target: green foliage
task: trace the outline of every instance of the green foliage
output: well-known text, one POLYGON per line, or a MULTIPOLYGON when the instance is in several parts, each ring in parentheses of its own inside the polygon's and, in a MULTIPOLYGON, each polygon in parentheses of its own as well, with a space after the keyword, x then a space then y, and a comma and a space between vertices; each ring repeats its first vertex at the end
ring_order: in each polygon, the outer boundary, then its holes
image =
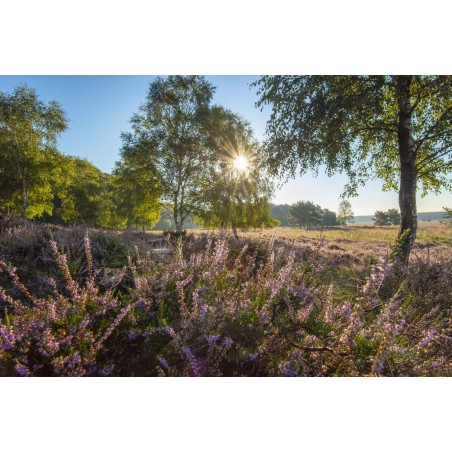
POLYGON ((393 225, 397 225, 400 224, 400 215, 397 209, 390 209, 387 211, 378 211, 378 209, 375 213, 375 218, 373 218, 374 224, 377 226, 393 225))
POLYGON ((58 213, 65 222, 78 223, 95 226, 98 222, 98 217, 100 213, 100 208, 101 194, 103 179, 101 171, 84 159, 76 158, 71 158, 73 165, 73 171, 70 180, 60 192, 61 206, 58 213))
POLYGON ((289 224, 296 225, 300 227, 308 228, 319 226, 322 222, 323 211, 320 206, 316 205, 309 201, 299 201, 289 207, 289 224))
POLYGON ((163 193, 163 189, 155 163, 154 156, 140 141, 135 141, 132 134, 123 134, 123 147, 121 151, 122 160, 116 164, 112 181, 112 192, 115 198, 114 204, 119 217, 123 219, 128 227, 136 226, 147 227, 152 227, 156 224, 160 217, 161 206, 160 199, 163 193))
POLYGON ((124 147, 122 153, 127 168, 132 172, 137 171, 144 177, 143 181, 152 195, 143 204, 150 203, 150 198, 157 199, 162 193, 162 200, 173 212, 176 229, 180 230, 185 220, 197 214, 202 207, 201 184, 210 165, 211 157, 209 146, 209 134, 204 126, 214 90, 213 86, 200 76, 170 76, 165 79, 159 77, 150 85, 146 101, 140 108, 139 113, 134 115, 131 120, 133 130, 132 134, 123 134, 124 147), (143 161, 148 167, 146 176, 144 176, 141 167, 143 161))
POLYGON ((59 153, 56 148, 57 137, 67 128, 67 120, 64 112, 58 102, 52 101, 47 104, 39 100, 35 91, 24 84, 15 88, 11 95, 0 91, 0 210, 19 213, 24 217, 32 218, 46 213, 52 214, 52 185, 58 174, 59 153))
POLYGON ((269 201, 273 193, 273 185, 269 179, 260 159, 258 144, 249 123, 239 116, 221 107, 213 107, 210 113, 207 126, 210 134, 210 144, 214 159, 203 185, 203 192, 204 208, 199 211, 197 218, 200 223, 208 227, 232 228, 235 234, 238 227, 244 231, 250 228, 273 227, 280 223, 270 216, 270 205, 269 201), (245 158, 246 168, 236 168, 235 163, 237 158, 245 158))
POLYGON ((337 218, 336 213, 331 211, 327 209, 323 209, 322 214, 322 226, 334 226, 338 225, 338 221, 337 218))
MULTIPOLYGON (((272 105, 272 114, 267 126, 268 141, 266 151, 270 167, 276 175, 294 176, 298 168, 302 174, 312 168, 315 172, 324 164, 328 174, 344 171, 350 179, 345 191, 349 195, 356 194, 357 187, 375 176, 382 179, 386 190, 397 189, 400 175, 398 158, 397 123, 398 102, 397 95, 397 77, 383 76, 264 76, 254 85, 259 87, 259 106, 272 105)), ((452 167, 452 149, 450 145, 452 138, 452 76, 413 76, 410 93, 413 100, 412 122, 414 146, 417 153, 416 169, 424 194, 429 191, 438 192, 443 186, 452 189, 449 173, 452 167)))
POLYGON ((272 205, 271 208, 271 214, 273 218, 277 219, 280 223, 281 226, 288 226, 289 207, 291 207, 287 204, 284 204, 280 205, 272 205))
POLYGON ((340 224, 345 226, 348 223, 352 222, 354 218, 354 214, 351 208, 351 204, 348 200, 344 200, 340 203, 337 216, 337 220, 340 224))
MULTIPOLYGON (((349 180, 342 197, 356 196, 358 187, 369 179, 378 178, 383 181, 383 190, 399 190, 399 204, 401 212, 400 236, 407 230, 411 231, 401 255, 402 261, 407 262, 416 236, 416 198, 417 184, 421 185, 423 196, 430 191, 439 193, 443 187, 452 190, 452 180, 449 175, 452 165, 452 76, 416 76, 412 75, 379 76, 265 76, 255 83, 260 97, 257 106, 271 105, 272 111, 267 127, 268 138, 265 147, 268 166, 275 176, 294 177, 296 172, 303 174, 310 170, 316 174, 323 167, 328 175, 345 172, 349 180)), ((347 223, 343 216, 339 221, 347 223)))
POLYGON ((400 258, 403 254, 403 250, 406 246, 407 240, 409 240, 410 233, 410 229, 407 229, 397 238, 395 246, 393 250, 392 251, 390 256, 392 260, 396 260, 400 258))

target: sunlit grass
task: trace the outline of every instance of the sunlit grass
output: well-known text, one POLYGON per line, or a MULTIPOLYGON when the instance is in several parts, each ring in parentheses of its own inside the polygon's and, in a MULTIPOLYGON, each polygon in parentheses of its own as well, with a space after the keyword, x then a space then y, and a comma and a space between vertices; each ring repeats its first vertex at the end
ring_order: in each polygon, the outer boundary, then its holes
MULTIPOLYGON (((274 234, 277 237, 289 239, 301 239, 305 238, 316 239, 321 236, 328 240, 339 240, 364 241, 394 243, 398 233, 398 226, 377 227, 370 224, 364 224, 362 225, 350 225, 346 227, 340 227, 320 229, 310 229, 287 227, 279 227, 271 229, 259 230, 254 230, 240 233, 244 237, 254 237, 259 236, 269 237, 274 234)), ((417 238, 417 243, 429 243, 447 245, 452 245, 452 228, 440 222, 420 222, 418 225, 417 238)))

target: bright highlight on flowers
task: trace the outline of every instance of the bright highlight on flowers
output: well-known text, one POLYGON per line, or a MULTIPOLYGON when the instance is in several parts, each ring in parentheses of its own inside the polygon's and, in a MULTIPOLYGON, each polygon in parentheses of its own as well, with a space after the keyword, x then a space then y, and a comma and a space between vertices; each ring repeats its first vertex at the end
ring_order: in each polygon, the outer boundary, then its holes
POLYGON ((246 158, 243 156, 237 156, 234 161, 234 165, 235 169, 242 170, 246 170, 248 166, 248 162, 246 158))

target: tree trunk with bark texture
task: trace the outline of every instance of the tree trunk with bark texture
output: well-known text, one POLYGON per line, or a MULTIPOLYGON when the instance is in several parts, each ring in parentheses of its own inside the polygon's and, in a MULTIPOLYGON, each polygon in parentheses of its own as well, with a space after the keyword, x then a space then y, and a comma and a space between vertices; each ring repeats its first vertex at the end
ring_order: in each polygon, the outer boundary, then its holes
POLYGON ((401 223, 396 246, 393 256, 396 261, 407 263, 409 258, 410 253, 416 238, 417 226, 416 191, 417 180, 416 159, 416 154, 412 134, 412 112, 410 86, 412 80, 412 76, 396 76, 396 85, 398 101, 398 145, 400 164, 400 175, 399 204, 401 216, 401 223))

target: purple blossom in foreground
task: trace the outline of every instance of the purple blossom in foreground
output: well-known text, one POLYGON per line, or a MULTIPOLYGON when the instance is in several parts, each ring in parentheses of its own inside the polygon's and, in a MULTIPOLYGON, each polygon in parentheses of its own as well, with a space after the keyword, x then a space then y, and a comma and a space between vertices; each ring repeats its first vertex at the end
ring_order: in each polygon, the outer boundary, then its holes
POLYGON ((16 339, 13 328, 5 326, 6 325, 0 325, 0 339, 1 337, 0 349, 8 350, 13 348, 16 341, 16 339))
POLYGON ((99 370, 98 376, 109 376, 113 370, 115 366, 113 365, 108 365, 103 368, 104 369, 99 370))
POLYGON ((427 333, 419 344, 419 347, 426 347, 432 341, 435 336, 437 332, 436 328, 433 329, 427 333))
POLYGON ((77 365, 81 363, 81 358, 79 352, 76 352, 63 359, 64 364, 66 365, 68 369, 74 369, 77 365))
MULTIPOLYGON (((76 233, 62 229, 55 232, 54 243, 43 250, 36 265, 44 276, 4 263, 0 266, 0 373, 10 375, 108 376, 114 371, 118 375, 204 376, 311 376, 354 375, 379 376, 452 375, 449 353, 451 331, 446 309, 450 287, 450 266, 421 261, 403 273, 386 262, 373 266, 363 287, 355 285, 369 273, 369 265, 363 261, 371 252, 347 241, 330 250, 327 240, 322 247, 304 238, 294 246, 273 237, 267 244, 262 240, 234 239, 226 236, 192 237, 182 241, 177 255, 158 262, 146 247, 147 235, 136 234, 137 243, 128 243, 129 258, 125 257, 120 284, 110 286, 101 281, 104 263, 99 263, 99 255, 117 258, 116 251, 109 255, 96 242, 95 233, 90 230, 90 240, 83 240, 84 230, 78 227, 76 233), (343 281, 341 266, 353 263, 354 281, 343 281)), ((105 232, 118 244, 121 233, 105 232)), ((384 252, 376 244, 371 256, 384 252)))
POLYGON ((217 335, 211 335, 209 336, 205 336, 206 341, 208 342, 209 346, 211 346, 216 343, 216 342, 219 338, 219 336, 217 335))
POLYGON ((291 363, 289 362, 285 362, 281 364, 280 365, 280 371, 282 375, 290 377, 294 377, 298 375, 298 372, 294 370, 291 369, 291 363))
POLYGON ((164 368, 168 370, 169 369, 169 365, 166 359, 162 358, 163 357, 158 357, 158 360, 159 362, 163 367, 164 368))
POLYGON ((30 373, 29 369, 25 366, 21 364, 16 364, 14 367, 15 372, 20 376, 25 377, 29 376, 30 374, 30 373))

